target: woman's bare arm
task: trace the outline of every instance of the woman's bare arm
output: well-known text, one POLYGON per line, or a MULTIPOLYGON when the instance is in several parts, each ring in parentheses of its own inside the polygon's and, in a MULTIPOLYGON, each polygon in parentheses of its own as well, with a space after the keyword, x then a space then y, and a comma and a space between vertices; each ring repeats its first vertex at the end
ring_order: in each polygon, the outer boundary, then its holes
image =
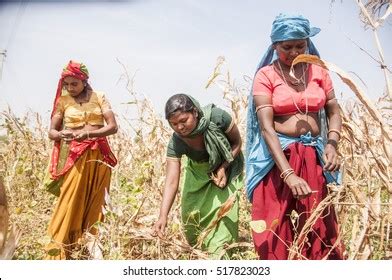
MULTIPOLYGON (((255 106, 264 106, 262 109, 258 110, 257 115, 260 125, 260 129, 275 163, 281 172, 287 170, 291 167, 281 147, 281 145, 274 126, 274 117, 273 108, 265 106, 272 104, 271 97, 260 95, 254 96, 255 106)), ((294 174, 287 176, 286 183, 290 188, 294 196, 300 198, 305 197, 311 194, 311 190, 309 186, 306 181, 294 174)))
POLYGON ((157 222, 154 224, 153 229, 154 232, 157 233, 160 238, 163 238, 165 229, 167 224, 167 217, 171 208, 178 190, 179 185, 181 164, 180 160, 176 160, 166 159, 166 176, 165 183, 159 217, 157 222))

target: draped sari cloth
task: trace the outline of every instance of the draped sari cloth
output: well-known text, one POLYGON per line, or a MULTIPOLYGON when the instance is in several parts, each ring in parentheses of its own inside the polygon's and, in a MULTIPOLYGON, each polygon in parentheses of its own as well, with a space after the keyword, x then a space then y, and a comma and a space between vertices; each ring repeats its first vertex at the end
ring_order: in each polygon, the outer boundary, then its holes
POLYGON ((199 117, 199 121, 198 125, 195 129, 188 137, 203 134, 204 136, 205 144, 209 157, 208 161, 197 162, 189 157, 185 166, 185 173, 182 186, 182 196, 181 205, 182 219, 185 235, 188 241, 192 245, 201 244, 202 248, 206 250, 210 253, 210 258, 216 259, 217 257, 229 258, 229 254, 222 253, 224 247, 237 240, 238 236, 239 195, 238 190, 242 187, 243 179, 243 157, 241 153, 235 158, 233 158, 230 144, 224 133, 211 120, 211 115, 212 105, 208 105, 202 109, 196 100, 190 97, 198 111, 199 117), (211 172, 215 171, 225 160, 230 163, 227 173, 228 181, 226 187, 220 188, 214 184, 211 178, 211 172), (223 217, 218 217, 219 211, 224 203, 228 202, 231 199, 233 199, 228 211, 223 217))
MULTIPOLYGON (((50 178, 60 189, 56 192, 52 192, 59 196, 53 215, 48 228, 48 233, 51 238, 51 242, 46 247, 47 252, 46 259, 69 259, 74 248, 80 245, 84 231, 96 234, 95 224, 103 219, 102 208, 105 203, 105 193, 109 191, 111 172, 111 167, 113 167, 118 163, 110 148, 106 137, 97 137, 79 142, 74 140, 68 144, 63 141, 55 141, 49 166, 49 174, 50 178)), ((52 112, 53 118, 58 103, 62 93, 62 82, 65 77, 71 76, 81 80, 86 80, 88 76, 87 68, 81 63, 70 61, 70 63, 64 68, 59 82, 52 112)))
MULTIPOLYGON (((224 188, 220 188, 214 184, 209 175, 209 166, 208 162, 198 162, 188 158, 185 167, 185 172, 183 182, 181 204, 182 221, 186 238, 190 245, 194 246, 200 241, 201 247, 209 253, 211 259, 215 259, 219 258, 223 249, 230 244, 237 241, 238 237, 239 207, 239 195, 238 191, 242 186, 244 177, 240 174, 230 180, 224 188), (234 197, 234 200, 225 216, 218 219, 219 210, 225 202, 234 197)), ((230 254, 223 254, 222 258, 229 258, 230 254)))
POLYGON ((197 135, 204 134, 205 145, 209 156, 209 173, 213 171, 220 166, 222 162, 226 161, 230 163, 234 160, 231 151, 231 147, 229 141, 225 135, 218 127, 215 123, 210 121, 213 104, 208 105, 202 109, 197 101, 192 97, 188 96, 191 100, 198 112, 199 118, 197 127, 192 131, 188 137, 193 137, 197 135))
MULTIPOLYGON (((328 194, 325 177, 315 149, 310 145, 299 142, 294 142, 284 151, 290 165, 294 170, 296 175, 302 178, 306 181, 313 192, 309 197, 299 200, 295 199, 290 189, 283 181, 280 177, 280 171, 276 165, 271 170, 264 178, 255 189, 253 196, 252 211, 252 220, 255 221, 263 220, 270 229, 260 233, 253 232, 253 238, 256 250, 260 259, 270 259, 283 260, 288 258, 289 252, 288 248, 292 245, 294 240, 301 231, 306 221, 318 205, 328 194), (273 225, 277 220, 277 225, 273 225)), ((332 205, 329 205, 322 213, 316 221, 307 235, 304 242, 299 241, 300 245, 300 252, 293 257, 296 259, 310 259, 314 260, 326 258, 329 259, 343 259, 341 242, 337 239, 338 235, 338 227, 336 221, 336 216, 332 205)))
POLYGON ((111 173, 111 168, 102 162, 104 159, 98 145, 93 145, 83 153, 63 177, 60 189, 60 194, 48 228, 48 233, 51 238, 51 242, 46 246, 47 254, 46 259, 71 259, 72 250, 81 246, 83 233, 88 232, 92 234, 96 234, 96 230, 95 226, 96 222, 103 220, 102 208, 105 203, 105 192, 109 192, 111 173))
MULTIPOLYGON (((305 179, 313 190, 317 191, 308 198, 299 201, 294 198, 289 188, 279 176, 280 172, 275 164, 264 139, 261 134, 259 122, 256 113, 253 95, 251 90, 248 101, 246 163, 246 187, 247 195, 252 204, 252 221, 264 220, 268 227, 272 221, 277 222, 273 235, 270 231, 259 233, 253 232, 255 246, 260 258, 265 259, 286 259, 288 255, 287 246, 292 243, 295 232, 288 219, 292 210, 298 211, 301 218, 296 230, 300 231, 302 225, 307 216, 327 194, 326 183, 340 183, 341 178, 339 172, 333 174, 322 171, 323 162, 321 157, 324 148, 327 124, 324 110, 320 110, 319 114, 320 128, 321 132, 320 136, 313 139, 309 133, 298 138, 293 138, 278 134, 278 138, 291 166, 297 175, 305 179), (283 244, 277 240, 284 240, 283 244)), ((306 39, 308 44, 307 53, 320 56, 310 38, 320 32, 319 28, 311 27, 308 20, 301 16, 289 16, 281 14, 273 22, 271 37, 272 43, 264 55, 257 68, 256 73, 261 68, 270 64, 277 58, 273 48, 273 44, 281 41, 306 39)), ((310 247, 314 247, 314 252, 307 248, 303 250, 304 258, 318 259, 323 258, 336 239, 338 233, 334 209, 329 207, 325 218, 317 222, 313 229, 314 235, 309 239, 310 247), (313 237, 318 234, 318 238, 313 237)), ((341 251, 332 251, 329 257, 338 259, 342 257, 341 251)), ((340 244, 334 244, 340 249, 340 244)))

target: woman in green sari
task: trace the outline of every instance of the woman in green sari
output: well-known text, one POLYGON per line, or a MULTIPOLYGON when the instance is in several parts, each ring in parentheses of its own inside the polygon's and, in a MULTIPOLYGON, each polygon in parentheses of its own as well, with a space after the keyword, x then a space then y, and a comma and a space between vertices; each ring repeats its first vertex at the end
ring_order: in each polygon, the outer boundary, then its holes
POLYGON ((241 151, 241 138, 237 127, 228 113, 212 104, 207 106, 202 109, 197 101, 190 96, 183 94, 176 94, 167 101, 165 108, 165 116, 174 132, 167 147, 166 178, 159 218, 155 224, 153 230, 162 239, 167 222, 167 217, 177 192, 180 180, 181 162, 182 155, 186 155, 187 159, 182 189, 181 209, 182 221, 186 238, 192 246, 199 245, 210 254, 210 258, 216 258, 221 254, 225 244, 235 242, 238 237, 238 191, 242 185, 243 157, 241 151))

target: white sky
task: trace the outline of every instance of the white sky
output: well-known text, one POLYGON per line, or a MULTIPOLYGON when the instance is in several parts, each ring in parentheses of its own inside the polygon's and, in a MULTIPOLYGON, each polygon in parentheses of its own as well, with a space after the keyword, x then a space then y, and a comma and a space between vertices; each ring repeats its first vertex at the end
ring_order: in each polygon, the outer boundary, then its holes
MULTIPOLYGON (((95 89, 105 91, 116 112, 124 115, 129 105, 122 104, 129 100, 123 83, 116 84, 123 70, 116 61, 116 57, 127 65, 132 74, 137 70, 134 90, 144 94, 152 100, 158 112, 163 114, 164 103, 172 94, 183 92, 193 95, 203 104, 214 102, 222 105, 220 91, 216 86, 205 91, 204 87, 212 71, 218 56, 224 55, 232 75, 240 84, 244 75, 253 76, 255 68, 270 42, 271 22, 281 12, 291 14, 301 14, 310 19, 311 25, 323 29, 313 40, 323 58, 336 64, 347 71, 354 71, 367 84, 369 97, 375 98, 381 95, 385 87, 383 74, 377 64, 348 40, 347 36, 377 57, 373 33, 369 30, 364 30, 358 16, 359 10, 354 0, 335 1, 323 0, 277 0, 271 1, 249 0, 174 0, 94 1, 74 2, 44 1, 36 2, 31 0, 21 6, 17 0, 10 3, 0 2, 0 49, 6 49, 7 53, 0 82, 0 110, 4 110, 8 104, 16 114, 23 114, 29 109, 39 112, 48 120, 58 80, 62 68, 71 58, 84 62, 90 71, 90 81, 95 89)), ((388 20, 379 33, 387 64, 391 67, 392 19, 388 20)), ((349 96, 349 89, 338 81, 337 77, 333 75, 336 92, 349 96)))

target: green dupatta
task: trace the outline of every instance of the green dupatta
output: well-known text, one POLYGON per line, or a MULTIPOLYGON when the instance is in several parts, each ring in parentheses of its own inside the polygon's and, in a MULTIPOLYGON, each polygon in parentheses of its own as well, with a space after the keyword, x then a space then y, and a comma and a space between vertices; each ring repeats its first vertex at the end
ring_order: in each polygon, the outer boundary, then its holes
POLYGON ((206 149, 209 156, 209 165, 208 174, 214 171, 226 160, 230 165, 230 173, 228 177, 228 181, 229 181, 241 174, 243 169, 243 156, 241 152, 238 157, 242 158, 237 160, 233 158, 231 146, 227 138, 227 137, 215 123, 210 121, 211 119, 211 114, 212 110, 215 106, 214 104, 210 104, 202 108, 196 99, 188 95, 198 112, 199 116, 199 121, 197 126, 188 137, 193 137, 197 135, 203 134, 205 142, 206 149))

